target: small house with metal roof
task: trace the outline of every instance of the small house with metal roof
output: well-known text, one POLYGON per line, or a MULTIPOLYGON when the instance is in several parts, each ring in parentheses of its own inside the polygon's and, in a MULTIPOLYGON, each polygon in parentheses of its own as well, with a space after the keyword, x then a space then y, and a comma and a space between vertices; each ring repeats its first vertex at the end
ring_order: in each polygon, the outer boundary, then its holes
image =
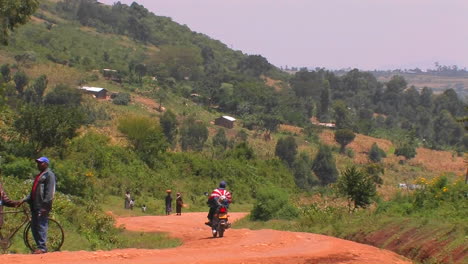
POLYGON ((80 88, 87 94, 90 94, 94 96, 95 98, 100 99, 106 99, 107 97, 107 90, 104 88, 96 87, 92 87, 84 86, 80 88))
POLYGON ((234 127, 234 123, 236 120, 235 118, 228 116, 222 116, 220 117, 215 119, 214 123, 217 125, 222 126, 228 128, 232 128, 234 127))

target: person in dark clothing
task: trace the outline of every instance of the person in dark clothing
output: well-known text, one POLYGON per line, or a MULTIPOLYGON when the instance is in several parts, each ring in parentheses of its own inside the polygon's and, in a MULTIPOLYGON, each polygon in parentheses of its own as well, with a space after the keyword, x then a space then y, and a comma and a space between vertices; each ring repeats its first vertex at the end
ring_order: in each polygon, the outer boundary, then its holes
POLYGON ((4 190, 3 186, 0 182, 0 230, 3 225, 3 206, 12 207, 17 207, 19 206, 24 202, 20 201, 16 201, 12 200, 9 198, 4 190))
POLYGON ((181 210, 183 206, 183 201, 180 193, 177 193, 176 202, 176 215, 181 215, 181 210))
POLYGON ((170 215, 170 214, 172 211, 172 203, 171 190, 168 190, 166 191, 167 195, 165 199, 166 215, 170 215))
POLYGON ((41 157, 36 159, 37 167, 40 172, 36 176, 29 196, 23 200, 28 202, 30 206, 32 215, 31 222, 31 228, 34 239, 36 243, 36 249, 32 254, 42 254, 47 252, 46 241, 47 241, 48 223, 48 216, 52 208, 52 203, 54 198, 56 185, 56 178, 54 173, 49 168, 49 159, 46 157, 41 157))

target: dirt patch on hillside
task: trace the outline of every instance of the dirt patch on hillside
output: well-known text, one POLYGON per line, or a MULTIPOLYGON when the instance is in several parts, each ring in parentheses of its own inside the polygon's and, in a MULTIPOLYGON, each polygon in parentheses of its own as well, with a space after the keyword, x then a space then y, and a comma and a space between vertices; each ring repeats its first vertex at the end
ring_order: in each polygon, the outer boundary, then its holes
POLYGON ((275 80, 269 77, 264 76, 260 77, 263 79, 266 85, 272 87, 278 92, 282 90, 284 85, 283 81, 279 80, 275 80))
POLYGON ((155 101, 156 100, 151 99, 141 96, 133 96, 132 99, 134 102, 139 104, 143 105, 148 112, 153 112, 151 113, 158 112, 163 112, 167 109, 161 106, 160 108, 160 104, 155 101))

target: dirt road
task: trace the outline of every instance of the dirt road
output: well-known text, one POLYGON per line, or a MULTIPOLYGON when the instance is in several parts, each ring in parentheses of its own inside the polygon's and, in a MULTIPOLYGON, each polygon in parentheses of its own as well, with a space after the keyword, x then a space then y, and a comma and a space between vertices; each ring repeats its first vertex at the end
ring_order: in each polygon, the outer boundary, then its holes
MULTIPOLYGON (((153 264, 157 263, 172 264, 212 264, 216 263, 229 264, 248 264, 259 263, 270 264, 274 263, 283 264, 329 264, 334 263, 387 264, 412 263, 406 259, 392 252, 361 244, 326 236, 307 233, 290 232, 267 230, 230 229, 226 231, 224 238, 212 238, 209 227, 203 225, 207 213, 186 213, 181 216, 150 216, 118 218, 116 224, 125 226, 128 230, 149 232, 160 231, 167 232, 171 235, 183 239, 183 245, 177 248, 158 250, 134 249, 123 249, 107 251, 88 252, 84 251, 70 252, 57 252, 40 255, 0 255, 0 263, 19 264, 45 263, 50 264, 76 264, 80 263, 113 264, 153 264)), ((231 213, 231 220, 238 219, 246 215, 243 213, 231 213)))

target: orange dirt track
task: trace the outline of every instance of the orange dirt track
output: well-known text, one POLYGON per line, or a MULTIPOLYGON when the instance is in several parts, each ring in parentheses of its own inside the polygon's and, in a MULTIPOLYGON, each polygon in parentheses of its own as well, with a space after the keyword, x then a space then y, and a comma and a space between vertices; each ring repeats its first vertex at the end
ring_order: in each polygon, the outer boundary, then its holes
MULTIPOLYGON (((274 263, 281 264, 321 264, 341 263, 372 264, 387 264, 412 263, 409 260, 392 252, 370 246, 332 237, 308 233, 291 232, 268 230, 228 229, 223 238, 212 238, 210 228, 204 225, 206 213, 186 213, 181 216, 172 215, 168 216, 150 216, 117 218, 117 225, 124 225, 126 229, 134 231, 155 232, 167 232, 172 236, 182 239, 183 245, 176 248, 156 250, 140 249, 119 249, 108 251, 86 252, 88 251, 64 252, 57 252, 40 255, 30 255, 12 254, 0 256, 0 263, 17 264, 45 263, 50 264, 67 264, 86 263, 109 264, 131 264, 178 263, 209 264, 213 263, 232 264, 274 263)), ((231 221, 244 217, 246 213, 231 213, 231 221)))

